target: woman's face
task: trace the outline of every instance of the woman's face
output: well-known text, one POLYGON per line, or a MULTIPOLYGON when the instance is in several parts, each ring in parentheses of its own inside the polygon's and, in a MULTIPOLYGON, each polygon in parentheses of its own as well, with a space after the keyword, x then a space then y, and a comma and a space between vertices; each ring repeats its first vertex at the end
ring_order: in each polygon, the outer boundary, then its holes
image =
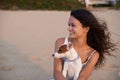
POLYGON ((83 38, 81 37, 86 36, 87 33, 85 32, 88 32, 89 28, 88 30, 88 27, 83 27, 82 23, 79 23, 81 22, 72 16, 71 15, 68 22, 68 26, 69 36, 72 38, 83 38))

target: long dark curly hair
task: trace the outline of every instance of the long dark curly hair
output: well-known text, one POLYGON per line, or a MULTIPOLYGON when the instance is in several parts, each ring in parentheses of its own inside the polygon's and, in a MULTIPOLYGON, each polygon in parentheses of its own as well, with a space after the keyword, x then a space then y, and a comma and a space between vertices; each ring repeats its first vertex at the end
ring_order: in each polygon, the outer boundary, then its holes
POLYGON ((74 17, 82 23, 83 27, 88 27, 90 28, 87 35, 87 44, 99 52, 100 58, 99 56, 98 62, 97 62, 95 67, 98 68, 99 68, 104 64, 106 60, 105 56, 106 54, 108 55, 112 55, 110 52, 115 50, 115 48, 116 50, 115 45, 110 38, 111 36, 109 31, 107 27, 107 25, 105 21, 98 21, 98 20, 93 14, 93 13, 88 10, 84 9, 78 9, 80 10, 75 10, 71 11, 71 14, 70 15, 74 17))

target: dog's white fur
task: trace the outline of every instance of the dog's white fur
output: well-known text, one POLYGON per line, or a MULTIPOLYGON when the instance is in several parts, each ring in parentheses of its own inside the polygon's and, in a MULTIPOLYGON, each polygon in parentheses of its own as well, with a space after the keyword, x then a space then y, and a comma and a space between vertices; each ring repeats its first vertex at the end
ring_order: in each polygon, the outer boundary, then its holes
POLYGON ((57 52, 54 53, 54 57, 57 58, 65 58, 64 63, 63 69, 62 73, 65 78, 66 78, 68 74, 68 78, 75 80, 77 80, 79 76, 79 74, 82 68, 82 64, 80 56, 79 56, 73 47, 71 47, 68 51, 64 53, 60 53, 60 54, 57 52))

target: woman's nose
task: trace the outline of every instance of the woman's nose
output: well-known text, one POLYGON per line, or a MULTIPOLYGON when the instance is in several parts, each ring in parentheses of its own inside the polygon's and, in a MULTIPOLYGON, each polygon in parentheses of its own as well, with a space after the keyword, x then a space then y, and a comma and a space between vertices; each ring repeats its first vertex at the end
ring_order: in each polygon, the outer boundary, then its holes
POLYGON ((71 26, 68 26, 67 30, 70 31, 72 30, 71 26))

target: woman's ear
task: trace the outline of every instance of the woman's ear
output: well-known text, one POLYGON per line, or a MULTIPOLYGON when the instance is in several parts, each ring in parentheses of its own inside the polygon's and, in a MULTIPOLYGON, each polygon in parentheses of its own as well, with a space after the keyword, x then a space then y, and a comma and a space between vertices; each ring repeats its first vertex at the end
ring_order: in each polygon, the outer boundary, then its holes
POLYGON ((85 32, 88 32, 90 27, 85 27, 85 32))

